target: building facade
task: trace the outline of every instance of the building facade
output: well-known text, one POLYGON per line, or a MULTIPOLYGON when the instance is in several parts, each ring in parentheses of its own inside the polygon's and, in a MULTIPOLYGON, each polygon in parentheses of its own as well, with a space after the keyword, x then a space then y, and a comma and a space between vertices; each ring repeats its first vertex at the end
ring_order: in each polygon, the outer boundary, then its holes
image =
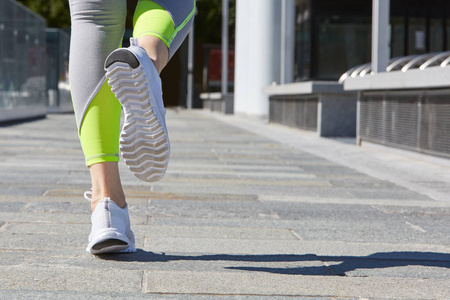
MULTIPOLYGON (((372 0, 296 0, 296 52, 295 77, 296 81, 307 80, 337 80, 347 70, 357 65, 363 64, 371 61, 372 0)), ((391 58, 450 50, 450 1, 440 0, 390 0, 390 35, 389 52, 391 58)))
POLYGON ((281 1, 271 0, 258 1, 246 0, 237 0, 235 90, 234 99, 235 113, 266 118, 270 121, 315 131, 321 136, 356 136, 357 143, 372 142, 450 158, 450 68, 450 1, 438 0, 285 0, 281 1), (283 81, 282 71, 293 57, 294 63, 292 74, 293 82, 283 81), (385 55, 385 67, 376 64, 380 57, 374 54, 381 49, 385 55), (293 22, 282 13, 286 9, 295 11, 295 17, 293 22), (256 1, 260 7, 256 15, 252 15, 256 1), (285 42, 291 38, 296 42, 289 48, 285 42), (380 32, 373 32, 374 28, 385 28, 380 32))

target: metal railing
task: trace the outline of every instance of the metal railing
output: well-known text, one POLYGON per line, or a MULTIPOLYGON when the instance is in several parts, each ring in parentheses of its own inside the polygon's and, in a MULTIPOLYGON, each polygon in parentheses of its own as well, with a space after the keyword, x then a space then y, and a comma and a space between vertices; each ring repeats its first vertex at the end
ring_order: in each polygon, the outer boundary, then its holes
MULTIPOLYGON (((403 57, 399 57, 391 59, 386 69, 386 72, 390 72, 397 71, 405 72, 412 69, 416 69, 423 70, 430 67, 447 67, 450 62, 450 50, 445 52, 435 53, 430 53, 419 55, 412 55, 403 57)), ((372 70, 371 63, 367 63, 362 65, 356 66, 350 69, 341 76, 338 83, 343 83, 347 78, 351 78, 362 77, 373 74, 372 70)))

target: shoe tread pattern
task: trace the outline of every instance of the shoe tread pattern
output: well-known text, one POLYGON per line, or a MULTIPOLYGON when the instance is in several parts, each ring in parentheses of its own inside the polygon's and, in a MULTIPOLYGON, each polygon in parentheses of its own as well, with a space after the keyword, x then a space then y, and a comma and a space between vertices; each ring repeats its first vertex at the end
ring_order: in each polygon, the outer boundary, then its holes
POLYGON ((124 110, 125 119, 120 136, 120 150, 125 162, 137 178, 148 182, 159 181, 164 175, 166 171, 169 159, 170 147, 167 133, 161 123, 165 120, 158 120, 158 117, 154 110, 153 104, 151 100, 152 94, 146 84, 147 80, 142 65, 130 65, 129 61, 121 61, 116 57, 121 57, 117 54, 111 63, 106 62, 106 76, 114 94, 121 104, 124 110))

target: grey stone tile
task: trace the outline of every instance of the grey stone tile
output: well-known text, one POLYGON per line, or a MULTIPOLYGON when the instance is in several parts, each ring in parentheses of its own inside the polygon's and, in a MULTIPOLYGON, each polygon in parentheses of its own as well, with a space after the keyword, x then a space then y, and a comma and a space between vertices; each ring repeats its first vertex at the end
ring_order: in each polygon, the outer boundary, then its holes
POLYGON ((9 235, 34 235, 39 234, 58 235, 62 235, 66 234, 71 235, 86 235, 90 233, 91 227, 89 223, 81 224, 77 224, 69 223, 71 224, 57 223, 34 223, 9 223, 7 227, 4 232, 9 235))
MULTIPOLYGON (((50 299, 71 300, 90 299, 94 300, 113 299, 148 299, 150 296, 143 294, 131 294, 128 292, 109 292, 101 293, 97 292, 81 291, 55 291, 23 290, 0 290, 0 299, 21 300, 50 299)), ((152 297, 152 299, 165 299, 155 296, 159 298, 152 297)))
POLYGON ((224 254, 212 255, 208 254, 158 253, 138 249, 136 253, 116 254, 108 254, 96 256, 69 251, 64 248, 58 251, 24 251, 20 252, 4 251, 0 254, 2 268, 9 267, 20 267, 26 265, 30 267, 45 266, 49 268, 67 267, 72 268, 117 269, 152 271, 158 270, 173 271, 194 271, 198 272, 209 271, 217 272, 238 271, 244 271, 267 272, 275 269, 274 273, 281 273, 295 275, 331 275, 328 268, 314 255, 310 255, 300 258, 290 255, 228 255, 224 254), (302 266, 305 270, 299 270, 302 266))
POLYGON ((357 188, 386 189, 390 188, 391 189, 398 189, 397 186, 387 181, 378 180, 371 178, 361 178, 361 176, 335 176, 339 178, 329 178, 332 176, 323 176, 329 181, 331 185, 338 187, 357 188))
MULTIPOLYGON (((343 258, 341 262, 330 262, 329 267, 333 269, 339 275, 357 277, 381 277, 386 278, 390 277, 395 278, 412 278, 443 279, 450 279, 450 255, 446 256, 445 261, 432 261, 408 260, 400 258, 396 260, 368 259, 363 260, 359 259, 347 259, 343 258)), ((444 256, 444 253, 437 256, 444 256)))
POLYGON ((324 181, 313 181, 309 182, 305 180, 302 185, 292 185, 288 186, 280 185, 272 185, 268 184, 264 185, 248 185, 248 192, 257 194, 261 196, 287 196, 296 197, 319 198, 351 198, 355 199, 355 197, 349 194, 348 189, 344 188, 338 188, 330 186, 328 182, 324 181))
POLYGON ((146 241, 144 250, 148 251, 168 253, 200 253, 223 254, 243 254, 260 255, 277 254, 281 255, 290 254, 295 254, 302 255, 310 253, 320 256, 348 256, 363 257, 378 253, 419 252, 447 253, 449 250, 449 245, 409 244, 375 243, 317 240, 312 241, 304 240, 279 240, 275 243, 265 240, 212 239, 184 238, 177 238, 165 237, 146 241))
POLYGON ((180 193, 192 194, 196 193, 217 194, 228 194, 226 193, 235 194, 250 194, 252 197, 256 191, 249 190, 246 185, 219 185, 221 184, 213 185, 207 185, 200 183, 195 184, 191 184, 187 182, 183 184, 162 182, 154 186, 152 190, 158 193, 180 193))
POLYGON ((347 176, 351 175, 352 176, 360 176, 365 177, 368 175, 365 175, 352 169, 341 166, 336 164, 332 164, 328 165, 320 164, 315 165, 310 163, 302 164, 300 161, 297 165, 304 170, 309 173, 315 174, 318 176, 328 176, 332 175, 347 176))
MULTIPOLYGON (((11 223, 25 223, 48 224, 90 224, 90 212, 79 214, 72 213, 68 212, 54 213, 32 212, 21 212, 19 213, 15 212, 11 213, 5 212, 0 212, 0 220, 11 223)), ((133 224, 148 224, 148 216, 144 214, 131 213, 131 220, 133 224)), ((85 209, 89 212, 89 207, 85 209)))
POLYGON ((207 218, 242 218, 246 219, 253 218, 259 219, 260 218, 270 218, 268 219, 279 218, 272 211, 265 208, 258 202, 254 202, 246 201, 242 202, 230 201, 186 201, 164 200, 152 200, 148 212, 152 217, 168 216, 180 218, 186 217, 207 218))
MULTIPOLYGON (((72 234, 69 232, 65 234, 50 234, 46 233, 28 234, 20 233, 22 234, 11 234, 3 233, 0 242, 0 249, 5 250, 34 251, 40 251, 57 249, 62 250, 69 250, 79 254, 84 253, 87 245, 90 230, 82 234, 72 234)), ((141 237, 136 237, 136 248, 144 248, 144 239, 141 237)))
POLYGON ((59 213, 69 213, 78 214, 83 213, 90 214, 90 208, 89 204, 85 201, 81 202, 36 202, 30 203, 24 211, 24 212, 28 212, 59 213))
POLYGON ((142 280, 142 271, 110 269, 107 273, 104 269, 82 268, 35 266, 31 268, 26 266, 18 267, 6 267, 2 268, 2 275, 0 278, 0 285, 3 290, 54 291, 72 291, 83 292, 87 291, 94 292, 104 292, 109 293, 113 291, 120 293, 140 293, 142 288, 141 286, 142 280))
POLYGON ((302 222, 294 220, 284 220, 275 218, 271 219, 254 219, 232 218, 217 218, 211 219, 191 217, 176 218, 168 216, 151 216, 152 224, 157 225, 180 226, 188 226, 192 227, 201 226, 229 228, 261 228, 288 229, 295 228, 295 226, 301 226, 302 222))
POLYGON ((297 296, 308 296, 312 297, 334 295, 338 297, 377 297, 381 289, 386 298, 440 298, 445 297, 450 293, 449 280, 418 281, 413 279, 391 278, 386 278, 334 277, 328 278, 324 276, 295 276, 283 274, 264 274, 252 272, 179 272, 154 271, 146 273, 145 290, 150 293, 189 293, 239 295, 245 294, 250 295, 274 295, 297 296))
MULTIPOLYGON (((28 291, 6 290, 0 290, 0 298, 4 299, 19 300, 51 299, 71 300, 88 299, 96 300, 113 299, 177 299, 181 300, 200 299, 241 300, 272 299, 276 300, 279 299, 286 299, 286 296, 276 296, 272 295, 268 296, 260 295, 256 296, 224 295, 201 295, 195 294, 191 295, 187 294, 166 295, 158 294, 136 294, 112 292, 108 293, 79 292, 71 291, 70 292, 64 291, 28 291)), ((335 300, 341 298, 315 297, 316 299, 329 300, 335 300)), ((304 300, 308 300, 312 298, 308 297, 295 297, 295 299, 304 300)), ((356 300, 360 298, 353 298, 356 300)), ((350 298, 344 298, 347 300, 350 298)))
POLYGON ((41 187, 37 187, 26 185, 28 186, 22 186, 14 185, 8 187, 4 186, 0 186, 0 194, 3 195, 27 196, 40 196, 46 191, 46 187, 45 186, 41 187))
POLYGON ((26 182, 35 185, 40 184, 44 185, 45 184, 56 184, 59 180, 65 176, 65 172, 53 173, 49 174, 48 170, 40 172, 28 172, 24 170, 17 170, 12 171, 8 170, 4 170, 4 173, 0 173, 0 181, 3 185, 8 184, 15 184, 18 182, 26 182))
POLYGON ((0 211, 3 212, 16 212, 21 210, 26 204, 27 203, 19 202, 0 202, 0 211))
POLYGON ((299 203, 289 202, 285 203, 279 202, 270 202, 268 201, 264 203, 264 207, 277 213, 282 219, 303 220, 344 220, 349 223, 357 223, 363 220, 381 220, 386 219, 386 215, 373 207, 365 205, 353 204, 345 204, 323 203, 319 204, 311 203, 299 203))
POLYGON ((430 198, 424 195, 419 194, 405 189, 400 188, 392 189, 358 189, 354 188, 354 189, 349 190, 349 194, 357 198, 362 198, 360 199, 369 198, 374 199, 378 198, 383 199, 403 199, 407 200, 413 198, 413 199, 430 200, 430 198))
POLYGON ((406 217, 421 217, 426 218, 428 217, 433 218, 437 218, 448 219, 450 216, 450 206, 444 207, 430 207, 422 206, 424 207, 410 206, 391 206, 377 205, 376 207, 385 213, 391 215, 396 215, 406 217))
MULTIPOLYGON (((262 228, 229 228, 198 226, 194 227, 190 226, 171 226, 149 225, 134 224, 132 215, 131 225, 136 236, 143 237, 145 236, 151 239, 169 237, 196 238, 213 239, 217 238, 224 239, 244 239, 279 240, 297 240, 296 236, 288 229, 262 228)), ((38 234, 59 235, 69 234, 74 235, 88 235, 91 229, 90 224, 82 224, 42 223, 9 223, 7 227, 3 231, 8 235, 34 235, 38 234)))
POLYGON ((186 226, 162 226, 153 225, 149 226, 133 226, 136 235, 143 235, 148 236, 150 240, 154 239, 167 237, 182 238, 224 239, 232 239, 253 240, 257 239, 262 240, 271 240, 275 241, 280 240, 295 240, 298 238, 288 229, 258 228, 229 228, 197 226, 196 227, 186 226))

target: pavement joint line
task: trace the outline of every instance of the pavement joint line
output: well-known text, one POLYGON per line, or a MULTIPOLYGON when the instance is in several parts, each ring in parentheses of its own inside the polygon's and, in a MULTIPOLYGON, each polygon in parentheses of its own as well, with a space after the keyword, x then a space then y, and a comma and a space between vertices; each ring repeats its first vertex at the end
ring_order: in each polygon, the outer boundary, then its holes
POLYGON ((385 212, 379 206, 395 206, 418 207, 434 207, 439 208, 450 207, 450 203, 430 200, 404 200, 382 199, 374 199, 366 198, 363 200, 356 198, 304 198, 296 196, 270 195, 258 195, 258 200, 262 202, 270 201, 279 202, 287 202, 310 203, 321 204, 319 203, 328 204, 332 203, 341 204, 346 204, 353 205, 351 204, 367 205, 371 206, 375 209, 385 212))
POLYGON ((0 223, 0 233, 6 232, 6 231, 8 228, 10 223, 8 222, 3 222, 5 223, 0 223))
POLYGON ((301 237, 294 229, 290 229, 291 233, 299 240, 303 240, 305 239, 301 237))
POLYGON ((46 197, 50 190, 51 189, 46 189, 41 196, 44 197, 46 197))
POLYGON ((230 297, 266 297, 264 298, 272 297, 295 298, 300 297, 305 298, 312 298, 316 299, 323 298, 334 298, 338 299, 343 297, 327 296, 319 296, 299 294, 293 294, 289 295, 283 294, 267 294, 245 293, 187 293, 167 292, 145 292, 146 295, 169 295, 175 296, 179 295, 202 296, 230 297))
POLYGON ((417 231, 425 233, 427 231, 425 230, 421 227, 417 225, 411 223, 407 221, 404 222, 411 227, 413 229, 417 231))
POLYGON ((26 212, 28 208, 32 205, 32 202, 30 202, 28 203, 22 207, 19 211, 22 212, 26 212))
POLYGON ((141 288, 141 293, 144 294, 146 293, 146 289, 148 284, 148 277, 147 275, 148 271, 144 270, 142 275, 141 288))
POLYGON ((318 257, 319 261, 320 259, 322 263, 330 273, 333 276, 346 276, 345 274, 343 275, 337 273, 336 270, 334 270, 333 266, 328 262, 327 261, 323 261, 320 257, 318 257))

